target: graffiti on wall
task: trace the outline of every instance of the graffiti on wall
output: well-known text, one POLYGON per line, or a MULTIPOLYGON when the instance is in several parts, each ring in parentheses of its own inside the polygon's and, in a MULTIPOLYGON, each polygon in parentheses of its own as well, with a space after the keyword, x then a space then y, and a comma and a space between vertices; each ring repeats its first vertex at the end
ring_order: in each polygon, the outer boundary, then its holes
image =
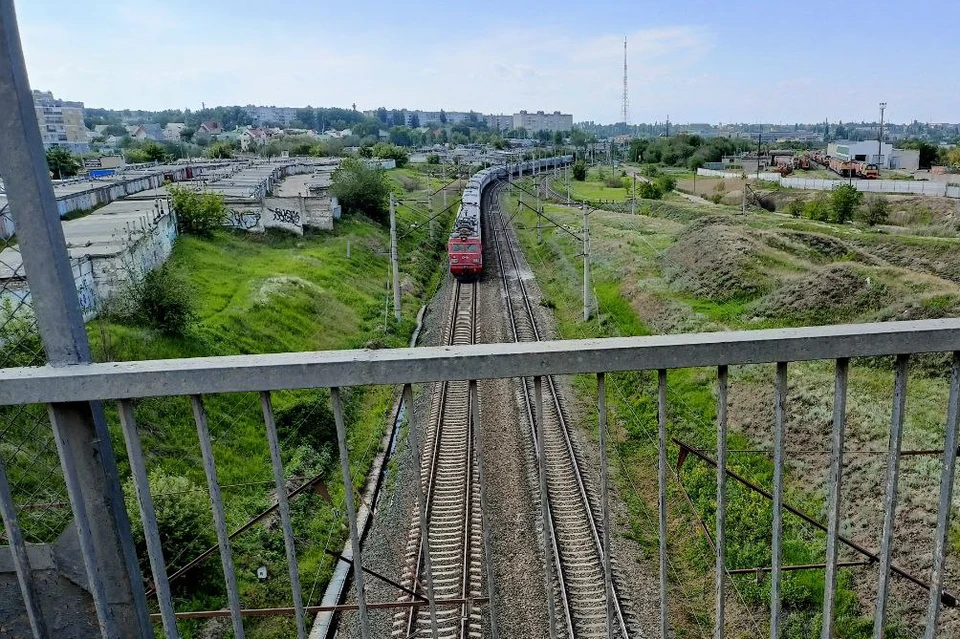
POLYGON ((273 221, 293 225, 300 225, 300 213, 297 211, 289 209, 270 209, 273 221))
POLYGON ((244 211, 230 210, 228 216, 228 225, 234 228, 245 230, 253 230, 261 228, 261 212, 249 210, 244 211))

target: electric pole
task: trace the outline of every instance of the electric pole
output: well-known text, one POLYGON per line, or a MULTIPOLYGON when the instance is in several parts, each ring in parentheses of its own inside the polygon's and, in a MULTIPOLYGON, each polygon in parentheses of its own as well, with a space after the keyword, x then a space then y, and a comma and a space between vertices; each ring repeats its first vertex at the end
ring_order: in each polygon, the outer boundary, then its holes
POLYGON ((537 186, 537 225, 538 245, 542 244, 542 215, 541 192, 544 183, 541 181, 537 186))
POLYGON ((568 164, 565 168, 566 188, 567 199, 566 203, 568 207, 571 201, 570 184, 570 167, 568 164))
POLYGON ((879 104, 880 112, 880 120, 878 134, 878 152, 877 161, 878 167, 883 161, 883 153, 882 153, 884 117, 884 113, 887 106, 887 102, 882 102, 879 104))
POLYGON ((583 215, 583 246, 584 260, 583 301, 583 316, 584 322, 589 321, 591 310, 590 287, 590 260, 589 219, 589 211, 584 204, 583 215))
POLYGON ((634 216, 636 213, 636 186, 637 178, 635 170, 633 173, 633 185, 632 194, 631 211, 634 216))
POLYGON ((391 257, 392 267, 394 307, 396 321, 400 324, 401 318, 401 299, 399 283, 399 274, 398 251, 397 242, 395 200, 393 193, 391 193, 389 206, 390 224, 391 257))

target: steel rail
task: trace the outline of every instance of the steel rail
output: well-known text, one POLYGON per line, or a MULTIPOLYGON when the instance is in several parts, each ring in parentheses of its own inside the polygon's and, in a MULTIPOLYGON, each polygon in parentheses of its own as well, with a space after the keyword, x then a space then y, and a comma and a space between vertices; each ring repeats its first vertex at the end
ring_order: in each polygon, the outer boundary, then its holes
MULTIPOLYGON (((583 480, 583 475, 570 434, 570 426, 567 421, 560 400, 553 377, 548 375, 546 379, 556 413, 567 454, 571 463, 584 509, 587 513, 590 532, 598 558, 603 557, 603 548, 596 521, 596 516, 586 485, 583 480)), ((499 190, 494 192, 494 196, 491 209, 495 210, 501 224, 498 229, 503 233, 508 255, 518 276, 516 282, 521 292, 521 297, 526 315, 536 341, 542 341, 542 337, 533 308, 529 293, 521 277, 519 261, 507 234, 507 227, 503 225, 503 213, 499 203, 499 190)), ((499 238, 495 231, 494 237, 504 290, 511 318, 515 341, 520 341, 516 330, 516 323, 512 316, 515 311, 509 295, 506 273, 503 267, 499 238)), ((629 637, 621 601, 614 584, 613 606, 618 625, 623 637, 629 637)), ((562 564, 558 541, 554 529, 557 562, 562 564)), ((572 624, 569 603, 565 601, 568 622, 572 624)), ((524 391, 529 403, 529 390, 524 382, 524 391)), ((571 636, 575 636, 571 627, 571 636)))

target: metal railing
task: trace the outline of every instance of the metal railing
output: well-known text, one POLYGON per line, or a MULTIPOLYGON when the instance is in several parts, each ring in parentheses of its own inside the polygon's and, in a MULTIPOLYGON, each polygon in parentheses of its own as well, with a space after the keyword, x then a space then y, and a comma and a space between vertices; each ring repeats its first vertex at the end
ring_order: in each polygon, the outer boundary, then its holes
MULTIPOLYGON (((784 496, 784 436, 789 362, 829 359, 836 362, 828 507, 824 637, 831 636, 839 543, 841 484, 848 379, 851 357, 896 356, 883 533, 880 551, 872 555, 880 570, 875 617, 878 633, 885 625, 890 574, 903 570, 892 564, 893 524, 896 513, 908 361, 912 354, 936 352, 953 353, 935 541, 932 555, 925 637, 935 638, 942 601, 954 603, 943 584, 957 447, 960 320, 928 320, 828 327, 526 343, 240 356, 0 369, 0 406, 46 404, 58 433, 58 407, 82 403, 117 402, 166 636, 178 637, 161 544, 132 405, 142 398, 181 396, 190 397, 215 519, 230 611, 236 635, 242 638, 244 612, 238 593, 205 410, 205 397, 215 394, 256 391, 260 394, 264 425, 278 494, 296 618, 302 634, 307 613, 300 590, 294 546, 271 401, 272 391, 311 388, 330 389, 344 484, 350 486, 351 474, 340 388, 370 385, 403 385, 406 394, 413 383, 578 374, 597 374, 599 390, 605 374, 629 371, 658 371, 658 456, 661 631, 668 636, 671 595, 667 575, 667 431, 670 418, 666 392, 671 369, 716 367, 717 417, 716 636, 723 637, 723 583, 728 577, 724 561, 727 460, 727 399, 729 366, 766 363, 776 366, 776 401, 770 408, 773 419, 773 512, 770 617, 771 637, 778 637, 782 614, 780 586, 784 569, 782 562, 784 496)), ((103 549, 94 547, 75 469, 62 441, 57 442, 103 635, 113 637, 111 605, 96 567, 103 549)), ((0 484, 0 499, 26 606, 40 619, 31 584, 28 555, 17 533, 16 515, 9 495, 0 484)), ((351 490, 344 493, 352 543, 356 605, 364 635, 370 637, 362 576, 363 562, 351 490)), ((606 428, 606 408, 599 413, 598 426, 606 428)), ((600 508, 608 510, 605 496, 600 508)))

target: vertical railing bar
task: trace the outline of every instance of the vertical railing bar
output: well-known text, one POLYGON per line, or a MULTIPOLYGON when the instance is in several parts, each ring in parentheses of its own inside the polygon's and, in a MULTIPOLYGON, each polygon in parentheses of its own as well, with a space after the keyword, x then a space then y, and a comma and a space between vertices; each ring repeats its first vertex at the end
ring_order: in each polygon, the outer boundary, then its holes
POLYGON ((784 446, 784 435, 787 389, 787 362, 778 362, 776 372, 776 399, 773 441, 774 449, 773 507, 771 562, 771 617, 770 621, 771 639, 779 639, 781 619, 781 575, 783 512, 784 446))
POLYGON ((848 382, 849 358, 839 358, 836 362, 831 454, 829 477, 829 496, 823 617, 821 639, 832 639, 834 635, 834 611, 838 550, 838 541, 842 492, 843 456, 847 388, 848 382))
POLYGON ((608 639, 615 639, 612 564, 612 556, 610 537, 609 499, 608 486, 607 433, 607 420, 605 374, 601 371, 597 376, 598 420, 600 455, 601 509, 602 513, 603 541, 603 561, 605 588, 607 635, 608 639))
POLYGON ((478 388, 476 380, 471 380, 469 388, 470 392, 471 421, 480 488, 481 520, 481 527, 484 550, 484 563, 487 576, 486 580, 489 600, 490 639, 499 639, 499 627, 495 607, 495 587, 493 575, 493 555, 490 531, 490 517, 488 513, 487 488, 486 489, 484 464, 482 456, 483 446, 480 425, 478 388))
POLYGON ((894 393, 887 465, 886 487, 884 502, 884 521, 879 559, 879 573, 873 639, 883 639, 891 572, 893 537, 898 496, 898 488, 903 426, 907 385, 909 355, 900 355, 896 357, 894 393))
POLYGON ((10 548, 19 586, 31 629, 34 639, 46 639, 48 635, 47 628, 37 596, 26 546, 23 540, 9 483, 2 461, 0 461, 0 511, 10 548))
POLYGON ((717 449, 717 475, 715 560, 715 618, 714 639, 723 639, 725 632, 725 530, 727 499, 726 490, 727 443, 728 421, 728 367, 722 364, 718 369, 718 412, 717 449))
POLYGON ((192 395, 191 402, 195 421, 197 428, 205 472, 211 499, 211 504, 226 588, 233 629, 237 639, 245 639, 241 613, 241 606, 231 548, 222 498, 209 431, 206 412, 201 395, 192 395))
POLYGON ((659 369, 658 374, 658 507, 659 529, 659 573, 661 637, 665 638, 669 636, 668 578, 667 535, 667 395, 667 373, 666 369, 659 369))
POLYGON ((277 497, 291 584, 291 588, 299 639, 306 639, 307 634, 305 613, 302 598, 300 578, 286 485, 275 419, 272 406, 270 391, 261 391, 260 398, 266 432, 271 455, 271 463, 276 486, 277 497))
POLYGON ((357 521, 357 516, 354 498, 354 488, 350 468, 345 425, 341 397, 339 388, 335 387, 330 389, 336 427, 343 482, 344 500, 348 518, 353 562, 353 575, 360 621, 360 626, 362 639, 370 639, 370 627, 365 596, 361 552, 361 545, 357 521))
POLYGON ((58 410, 52 404, 47 407, 53 429, 54 437, 73 514, 83 561, 96 610, 99 628, 103 639, 114 639, 120 637, 111 614, 105 587, 98 566, 97 553, 84 499, 79 475, 65 435, 68 429, 59 423, 58 410))
POLYGON ((925 639, 932 639, 936 638, 941 604, 950 516, 957 457, 958 429, 960 425, 960 366, 960 351, 954 353, 953 359, 944 448, 943 466, 935 543, 926 626, 924 635, 925 639))
POLYGON ((432 639, 438 639, 439 633, 436 610, 435 595, 427 513, 426 497, 421 479, 421 457, 419 435, 414 413, 412 389, 411 384, 405 384, 402 393, 408 420, 408 435, 410 448, 413 461, 413 475, 417 489, 416 495, 417 501, 420 532, 423 548, 423 553, 431 631, 432 639))
POLYGON ((129 400, 120 400, 117 405, 139 508, 147 550, 165 634, 168 639, 177 639, 179 636, 159 532, 155 507, 151 493, 139 434, 134 415, 133 406, 129 400))
POLYGON ((542 376, 534 376, 534 383, 536 410, 536 437, 535 446, 538 464, 541 509, 543 521, 543 529, 542 536, 545 558, 545 576, 548 606, 549 639, 557 639, 556 608, 553 571, 554 563, 552 533, 552 521, 550 515, 546 471, 545 448, 545 439, 543 425, 543 407, 542 376))

